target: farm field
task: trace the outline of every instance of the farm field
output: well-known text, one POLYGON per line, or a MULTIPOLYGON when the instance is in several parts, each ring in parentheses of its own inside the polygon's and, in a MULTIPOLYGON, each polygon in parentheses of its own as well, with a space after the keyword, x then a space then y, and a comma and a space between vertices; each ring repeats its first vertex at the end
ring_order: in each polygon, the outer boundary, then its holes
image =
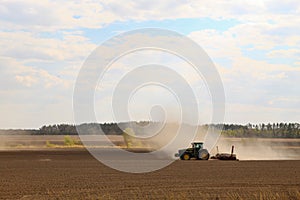
POLYGON ((155 199, 267 199, 300 199, 300 160, 262 161, 218 161, 214 160, 204 161, 190 160, 192 161, 176 161, 167 167, 161 170, 144 174, 134 174, 124 173, 108 168, 96 160, 84 149, 54 149, 50 150, 38 150, 30 151, 26 150, 4 151, 0 151, 0 199, 155 199))
MULTIPOLYGON (((300 160, 300 139, 267 138, 220 138, 216 146, 218 146, 220 152, 229 152, 233 144, 235 147, 235 152, 240 160, 300 160)), ((0 150, 12 150, 16 149, 23 150, 29 150, 52 149, 45 144, 48 142, 60 148, 65 148, 63 135, 0 135, 0 150)), ((85 144, 91 147, 105 148, 109 148, 113 147, 122 148, 126 147, 122 136, 112 135, 107 136, 110 142, 105 141, 102 136, 83 136, 82 138, 85 142, 85 144)), ((76 141, 80 141, 79 136, 69 136, 76 141)), ((211 154, 217 154, 216 148, 211 150, 211 154)), ((79 145, 77 148, 85 148, 79 145)))

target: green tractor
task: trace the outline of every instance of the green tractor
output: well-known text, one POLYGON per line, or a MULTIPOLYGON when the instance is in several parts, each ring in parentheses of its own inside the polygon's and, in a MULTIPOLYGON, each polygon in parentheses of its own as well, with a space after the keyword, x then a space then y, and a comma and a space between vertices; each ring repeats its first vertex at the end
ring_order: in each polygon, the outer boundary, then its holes
POLYGON ((178 153, 175 154, 175 157, 180 157, 181 160, 191 160, 189 159, 194 158, 200 160, 208 160, 210 156, 210 155, 206 148, 205 150, 203 147, 203 143, 201 142, 193 142, 191 148, 183 149, 178 150, 178 153))

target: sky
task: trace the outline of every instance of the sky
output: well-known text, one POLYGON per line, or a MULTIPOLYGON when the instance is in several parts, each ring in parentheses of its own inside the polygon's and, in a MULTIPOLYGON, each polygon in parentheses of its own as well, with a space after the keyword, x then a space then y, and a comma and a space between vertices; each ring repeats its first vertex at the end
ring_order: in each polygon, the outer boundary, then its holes
MULTIPOLYGON (((129 0, 125 3, 115 0, 102 1, 32 1, 0 0, 0 128, 38 128, 45 124, 74 123, 73 110, 73 90, 78 73, 85 60, 97 46, 109 39, 121 33, 135 29, 152 27, 173 30, 193 40, 202 47, 214 63, 222 79, 226 98, 226 110, 224 122, 228 123, 299 122, 300 114, 300 4, 299 0, 275 1, 197 1, 187 0, 181 1, 167 0, 139 1, 129 0)), ((95 100, 99 108, 97 117, 101 122, 114 120, 110 116, 110 104, 111 100, 103 90, 99 89, 95 100)), ((117 63, 117 67, 113 67, 108 74, 102 87, 107 83, 106 91, 112 90, 110 83, 117 80, 128 68, 126 60, 117 63)), ((196 92, 201 91, 199 97, 207 95, 199 80, 191 83, 196 92)), ((203 122, 210 117, 208 106, 204 101, 198 108, 205 110, 203 122)), ((158 89, 153 93, 153 88, 148 88, 148 93, 161 95, 166 94, 158 89)), ((188 72, 183 76, 190 81, 195 79, 192 72, 188 72)), ((144 104, 134 102, 136 109, 132 108, 133 113, 142 108, 144 104)), ((134 97, 133 101, 142 102, 143 92, 134 97)), ((146 113, 135 113, 136 120, 144 118, 146 113)), ((151 58, 155 57, 155 53, 148 52, 147 56, 151 58)), ((163 98, 166 102, 173 97, 166 95, 163 98)), ((167 57, 161 53, 154 58, 158 60, 160 56, 167 57)), ((185 65, 179 61, 173 66, 185 65)), ((134 59, 132 54, 127 60, 134 59)), ((185 69, 181 69, 180 72, 185 73, 185 69)), ((172 66, 172 62, 167 63, 172 66)))

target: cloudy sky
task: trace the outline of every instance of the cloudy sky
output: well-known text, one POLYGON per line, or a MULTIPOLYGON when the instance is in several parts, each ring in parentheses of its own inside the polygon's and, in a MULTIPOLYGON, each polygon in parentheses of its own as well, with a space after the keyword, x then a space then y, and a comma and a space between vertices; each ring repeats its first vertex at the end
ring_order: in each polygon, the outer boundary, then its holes
MULTIPOLYGON (((32 1, 0 0, 0 108, 1 112, 0 121, 0 128, 38 128, 44 124, 65 123, 74 123, 72 107, 72 97, 74 85, 77 75, 85 59, 96 47, 106 40, 122 32, 140 28, 151 27, 164 28, 176 31, 190 38, 199 44, 207 53, 213 61, 217 68, 223 81, 226 98, 226 113, 225 122, 234 123, 285 122, 300 122, 300 25, 300 4, 298 0, 276 1, 176 1, 172 0, 148 1, 133 1, 129 0, 125 3, 115 0, 101 1, 32 1)), ((110 117, 106 118, 108 110, 103 109, 101 114, 100 121, 111 121, 110 117)))

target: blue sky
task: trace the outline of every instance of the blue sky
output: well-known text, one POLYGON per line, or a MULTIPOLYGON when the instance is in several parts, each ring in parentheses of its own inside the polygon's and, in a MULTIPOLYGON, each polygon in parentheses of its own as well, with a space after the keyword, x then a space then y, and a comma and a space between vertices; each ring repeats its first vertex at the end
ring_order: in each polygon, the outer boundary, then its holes
POLYGON ((235 19, 225 20, 218 20, 207 18, 186 18, 182 19, 176 19, 158 20, 136 21, 131 20, 124 22, 116 22, 109 24, 105 25, 102 29, 83 29, 84 33, 83 34, 91 40, 94 44, 99 44, 112 37, 122 32, 129 31, 134 29, 145 28, 149 27, 150 28, 162 28, 172 30, 182 34, 187 35, 193 31, 209 29, 213 29, 221 31, 224 31, 233 26, 239 23, 235 19))
MULTIPOLYGON (((94 49, 103 42, 120 33, 135 29, 152 27, 172 30, 184 35, 198 43, 206 52, 216 65, 223 82, 226 98, 226 108, 225 123, 245 123, 276 122, 282 121, 291 122, 299 122, 300 116, 300 47, 299 25, 300 21, 300 2, 295 0, 284 1, 213 1, 185 1, 175 2, 170 0, 158 1, 128 1, 125 5, 116 0, 106 1, 46 1, 36 2, 32 0, 24 1, 1 1, 0 10, 0 105, 1 113, 0 128, 37 128, 45 124, 64 123, 74 123, 72 103, 73 88, 79 71, 85 60, 94 49)), ((112 84, 117 82, 116 78, 129 70, 128 65, 129 61, 135 62, 132 57, 119 62, 108 73, 103 86, 106 92, 97 94, 97 105, 100 105, 99 121, 114 121, 110 116, 110 100, 109 95, 112 88, 112 84)), ((193 73, 185 69, 179 69, 191 83, 195 90, 207 97, 207 95, 201 84, 194 79, 193 73)), ((185 65, 174 59, 166 63, 166 57, 158 54, 156 59, 151 55, 152 60, 161 61, 172 66, 185 65)), ((209 122, 210 110, 204 102, 198 106, 203 109, 202 115, 207 116, 202 122, 209 122)), ((146 111, 136 115, 142 117, 147 118, 146 111)), ((144 104, 140 103, 137 107, 142 108, 144 104)), ((132 117, 136 120, 140 117, 132 117)))

